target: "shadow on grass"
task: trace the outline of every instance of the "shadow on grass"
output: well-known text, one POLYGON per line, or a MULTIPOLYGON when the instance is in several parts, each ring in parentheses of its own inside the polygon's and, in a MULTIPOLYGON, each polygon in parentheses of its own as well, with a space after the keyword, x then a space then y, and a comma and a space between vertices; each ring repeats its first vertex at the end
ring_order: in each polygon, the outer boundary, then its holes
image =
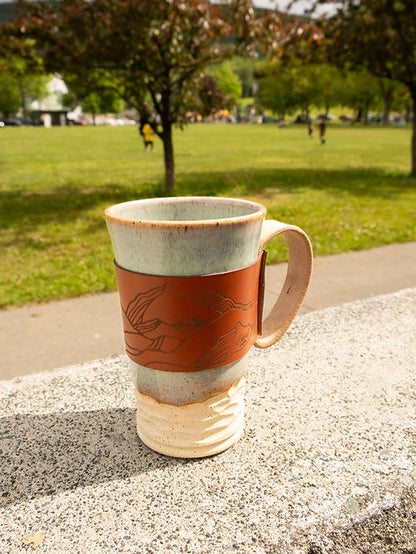
MULTIPOLYGON (((176 195, 238 195, 263 194, 265 201, 277 192, 298 194, 306 189, 325 190, 330 194, 339 194, 360 197, 367 196, 392 200, 415 187, 415 179, 402 174, 389 174, 378 169, 368 169, 335 170, 315 169, 254 169, 231 172, 218 171, 183 174, 177 175, 176 195)), ((0 193, 0 219, 3 228, 18 228, 23 230, 47 223, 65 223, 79 217, 85 211, 91 210, 100 205, 108 205, 129 200, 166 195, 163 186, 159 183, 134 187, 121 186, 117 184, 93 187, 87 185, 83 187, 61 187, 45 194, 27 193, 20 191, 5 191, 0 193)), ((97 220, 91 230, 104 223, 103 219, 97 220)))
POLYGON ((27 193, 20 191, 8 191, 0 192, 0 219, 3 228, 25 228, 47 223, 64 223, 79 217, 84 212, 103 204, 108 206, 115 203, 152 196, 160 196, 163 190, 158 184, 153 187, 148 186, 138 189, 113 184, 111 185, 92 187, 87 185, 83 188, 69 187, 60 187, 44 194, 36 193, 27 193))
POLYGON ((379 169, 373 169, 327 170, 323 168, 315 169, 284 169, 267 169, 230 172, 218 172, 183 174, 178 177, 177 190, 184 194, 198 194, 217 195, 234 189, 243 194, 264 194, 265 200, 276 192, 297 194, 306 188, 318 190, 324 190, 331 194, 343 193, 352 196, 364 196, 387 199, 394 199, 409 190, 414 189, 416 180, 408 175, 401 173, 387 173, 379 169))

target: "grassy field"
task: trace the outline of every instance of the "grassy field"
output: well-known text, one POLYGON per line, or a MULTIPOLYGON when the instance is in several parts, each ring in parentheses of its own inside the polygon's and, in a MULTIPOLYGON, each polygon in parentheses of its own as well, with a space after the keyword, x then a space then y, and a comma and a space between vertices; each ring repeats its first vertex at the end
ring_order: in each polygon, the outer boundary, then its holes
MULTIPOLYGON (((316 256, 404 241, 416 240, 416 180, 410 177, 410 129, 328 127, 326 145, 321 145, 316 137, 310 141, 304 126, 281 129, 274 125, 195 125, 175 133, 177 195, 207 195, 230 196, 256 200, 266 205, 270 217, 301 226, 311 238, 316 256)), ((114 203, 139 198, 163 195, 163 153, 160 141, 156 142, 154 152, 144 152, 136 127, 72 127, 68 128, 5 128, 0 130, 0 244, 2 255, 2 269, 0 277, 0 308, 115 289, 111 247, 103 216, 104 209, 114 203)), ((275 262, 286 257, 283 241, 277 241, 271 250, 269 260, 275 262)))

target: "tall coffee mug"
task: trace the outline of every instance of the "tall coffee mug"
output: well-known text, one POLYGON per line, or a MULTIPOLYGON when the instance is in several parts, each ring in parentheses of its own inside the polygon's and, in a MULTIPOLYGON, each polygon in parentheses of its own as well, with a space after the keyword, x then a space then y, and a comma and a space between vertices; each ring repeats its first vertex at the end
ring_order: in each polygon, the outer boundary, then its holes
POLYGON ((273 220, 265 220, 266 208, 260 204, 243 200, 209 197, 185 197, 139 200, 113 205, 104 212, 113 246, 123 322, 126 351, 130 361, 136 393, 138 435, 147 446, 160 453, 174 457, 191 458, 213 455, 226 449, 239 439, 243 431, 245 377, 247 369, 247 353, 253 345, 262 348, 270 346, 280 339, 293 320, 306 294, 312 271, 312 249, 308 237, 300 228, 273 220), (285 236, 289 249, 288 271, 282 290, 269 316, 262 322, 262 307, 264 288, 265 245, 274 237, 281 234, 285 236))

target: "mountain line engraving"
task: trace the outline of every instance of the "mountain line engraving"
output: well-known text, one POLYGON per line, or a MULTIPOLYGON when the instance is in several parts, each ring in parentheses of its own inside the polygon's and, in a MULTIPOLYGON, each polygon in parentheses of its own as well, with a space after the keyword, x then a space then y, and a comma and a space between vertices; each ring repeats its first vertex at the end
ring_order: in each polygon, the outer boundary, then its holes
POLYGON ((255 340, 257 300, 245 303, 239 302, 229 296, 225 296, 215 291, 205 291, 195 295, 184 293, 174 287, 169 281, 165 283, 136 294, 126 305, 122 306, 126 352, 132 360, 146 367, 167 371, 194 371, 219 367, 239 358, 246 353, 255 340))

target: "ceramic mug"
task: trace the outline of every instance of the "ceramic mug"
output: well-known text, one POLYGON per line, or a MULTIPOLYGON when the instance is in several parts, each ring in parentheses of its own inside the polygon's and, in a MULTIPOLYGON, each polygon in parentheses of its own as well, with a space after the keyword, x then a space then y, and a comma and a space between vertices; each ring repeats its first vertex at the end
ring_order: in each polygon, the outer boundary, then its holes
POLYGON ((244 200, 210 197, 179 197, 131 201, 108 207, 105 214, 115 256, 115 264, 122 312, 125 342, 136 391, 137 419, 137 432, 142 441, 153 450, 173 457, 194 458, 212 455, 227 449, 239 439, 243 431, 245 377, 247 369, 247 353, 252 345, 263 348, 273 345, 286 331, 302 303, 310 281, 312 266, 312 249, 308 237, 300 228, 273 220, 265 220, 266 208, 260 204, 244 200), (267 318, 262 322, 262 303, 264 287, 264 249, 268 241, 281 233, 285 236, 289 249, 288 271, 282 290, 267 318))

